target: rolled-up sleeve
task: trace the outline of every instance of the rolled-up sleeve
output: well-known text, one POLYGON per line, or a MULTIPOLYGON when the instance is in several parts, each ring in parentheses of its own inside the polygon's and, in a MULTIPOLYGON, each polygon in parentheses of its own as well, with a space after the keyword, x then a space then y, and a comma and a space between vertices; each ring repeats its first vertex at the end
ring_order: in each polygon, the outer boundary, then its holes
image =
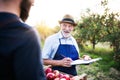
POLYGON ((47 38, 46 38, 42 51, 42 58, 45 59, 53 59, 54 56, 57 50, 59 45, 59 40, 58 42, 59 39, 54 38, 57 36, 51 36, 47 38))
POLYGON ((52 44, 49 38, 48 37, 45 41, 45 42, 42 52, 42 57, 43 59, 47 59, 51 58, 50 53, 51 55, 52 46, 51 48, 52 44))

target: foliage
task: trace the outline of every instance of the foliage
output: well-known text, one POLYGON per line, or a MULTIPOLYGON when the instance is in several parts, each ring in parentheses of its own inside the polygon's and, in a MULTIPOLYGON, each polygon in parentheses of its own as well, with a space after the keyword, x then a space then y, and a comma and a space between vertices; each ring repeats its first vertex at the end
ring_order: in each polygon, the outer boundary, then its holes
POLYGON ((82 43, 83 42, 90 41, 93 45, 93 49, 95 49, 95 45, 101 40, 102 34, 101 33, 102 29, 101 25, 102 27, 102 22, 103 18, 98 14, 92 14, 88 16, 82 16, 82 18, 83 22, 80 22, 78 26, 76 28, 75 33, 78 33, 74 35, 78 38, 81 38, 82 43))
POLYGON ((106 41, 107 41, 111 42, 111 46, 113 46, 115 52, 119 52, 120 48, 120 34, 119 36, 120 32, 120 13, 116 12, 115 14, 115 12, 111 12, 110 14, 109 9, 107 6, 107 3, 109 3, 105 0, 103 1, 105 2, 102 2, 101 6, 102 4, 104 8, 105 7, 104 15, 101 16, 104 16, 104 22, 103 27, 104 25, 103 30, 106 32, 101 34, 105 35, 101 38, 104 38, 101 40, 106 41))
POLYGON ((101 5, 104 9, 104 14, 100 15, 102 14, 93 13, 91 14, 89 9, 87 12, 89 14, 81 16, 81 20, 78 21, 78 26, 75 28, 74 35, 75 36, 77 40, 79 45, 81 46, 87 42, 88 41, 90 41, 93 45, 93 49, 95 49, 95 45, 99 42, 109 42, 111 43, 110 46, 113 47, 114 51, 115 54, 114 54, 116 61, 120 61, 120 34, 119 36, 120 32, 120 14, 116 12, 117 13, 113 12, 109 12, 109 8, 107 7, 108 1, 109 0, 103 0, 105 1, 101 1, 101 5))

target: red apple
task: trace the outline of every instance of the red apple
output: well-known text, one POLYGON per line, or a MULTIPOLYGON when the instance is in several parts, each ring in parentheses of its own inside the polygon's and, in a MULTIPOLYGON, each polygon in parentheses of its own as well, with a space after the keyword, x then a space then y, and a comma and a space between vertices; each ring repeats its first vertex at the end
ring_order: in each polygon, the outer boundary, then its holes
POLYGON ((53 79, 55 80, 60 80, 60 78, 58 77, 56 78, 53 79))
POLYGON ((67 74, 65 74, 61 77, 64 78, 67 80, 70 80, 70 76, 67 74))
POLYGON ((54 70, 53 72, 55 75, 55 77, 59 77, 60 72, 58 70, 54 70))
POLYGON ((47 74, 52 72, 52 68, 49 67, 45 69, 45 70, 46 76, 47 74))
POLYGON ((55 76, 55 74, 51 72, 49 73, 47 73, 46 78, 47 76, 47 80, 54 80, 55 76))
POLYGON ((63 76, 63 74, 61 72, 59 75, 59 78, 62 78, 63 76))
POLYGON ((66 80, 66 78, 60 78, 60 80, 66 80))

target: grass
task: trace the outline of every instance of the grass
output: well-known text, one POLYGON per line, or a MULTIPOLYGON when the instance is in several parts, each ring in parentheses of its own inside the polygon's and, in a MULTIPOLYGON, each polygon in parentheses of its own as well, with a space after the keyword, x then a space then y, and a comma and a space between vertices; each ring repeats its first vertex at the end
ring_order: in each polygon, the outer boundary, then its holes
MULTIPOLYGON (((84 47, 84 49, 82 49, 80 54, 81 56, 85 54, 89 55, 93 58, 96 58, 101 57, 102 59, 102 60, 95 62, 89 65, 77 65, 78 73, 78 75, 83 73, 87 73, 88 74, 88 78, 90 78, 87 80, 91 79, 89 80, 105 80, 103 79, 97 79, 100 78, 102 76, 107 77, 111 77, 109 74, 111 68, 116 68, 116 69, 120 67, 120 65, 114 61, 113 57, 114 53, 112 49, 110 48, 105 49, 107 48, 101 48, 99 47, 93 50, 91 47, 84 47)), ((114 80, 113 77, 112 79, 114 80)))

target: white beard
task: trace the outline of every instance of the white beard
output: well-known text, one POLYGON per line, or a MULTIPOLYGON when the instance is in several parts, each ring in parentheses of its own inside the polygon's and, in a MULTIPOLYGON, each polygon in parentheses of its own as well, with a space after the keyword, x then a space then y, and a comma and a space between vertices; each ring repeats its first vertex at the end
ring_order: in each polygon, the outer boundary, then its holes
POLYGON ((63 36, 66 38, 70 37, 71 36, 70 32, 61 31, 63 36))

